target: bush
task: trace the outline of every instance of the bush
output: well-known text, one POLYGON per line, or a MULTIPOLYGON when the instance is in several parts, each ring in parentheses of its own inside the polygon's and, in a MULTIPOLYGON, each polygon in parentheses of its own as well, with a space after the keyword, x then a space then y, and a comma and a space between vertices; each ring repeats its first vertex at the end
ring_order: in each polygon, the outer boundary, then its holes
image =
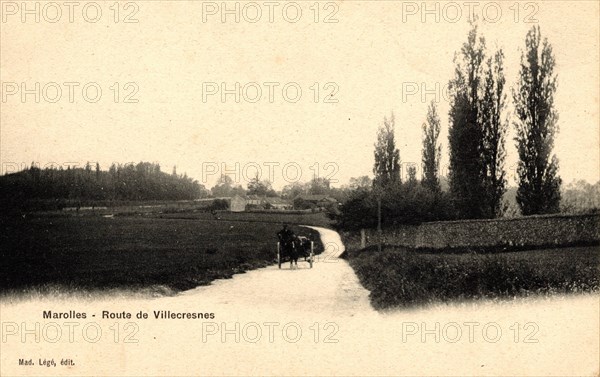
POLYGON ((509 298, 534 294, 589 292, 596 292, 600 290, 599 272, 600 256, 594 247, 587 248, 554 249, 483 255, 474 253, 458 254, 426 254, 407 249, 386 249, 380 253, 370 249, 348 254, 349 260, 364 287, 371 291, 370 298, 373 306, 378 309, 409 306, 463 299, 498 298, 509 298))
MULTIPOLYGON (((454 213, 449 195, 443 192, 435 193, 419 184, 411 183, 390 185, 384 189, 381 195, 381 204, 382 226, 394 226, 400 224, 418 224, 422 222, 449 220, 454 219, 454 213)), ((351 192, 349 198, 339 209, 339 213, 331 215, 336 222, 338 228, 346 230, 356 230, 362 228, 375 228, 377 224, 377 205, 378 197, 373 190, 361 188, 351 192)))
POLYGON ((294 199, 293 204, 294 209, 299 210, 312 210, 316 209, 316 205, 301 198, 298 198, 294 199))
POLYGON ((210 207, 211 210, 225 210, 229 209, 229 202, 225 199, 214 199, 210 207))
POLYGON ((338 212, 329 212, 329 217, 336 222, 336 227, 340 229, 349 230, 357 230, 363 228, 374 228, 377 224, 377 201, 370 191, 365 189, 358 189, 351 192, 349 199, 339 207, 338 212))

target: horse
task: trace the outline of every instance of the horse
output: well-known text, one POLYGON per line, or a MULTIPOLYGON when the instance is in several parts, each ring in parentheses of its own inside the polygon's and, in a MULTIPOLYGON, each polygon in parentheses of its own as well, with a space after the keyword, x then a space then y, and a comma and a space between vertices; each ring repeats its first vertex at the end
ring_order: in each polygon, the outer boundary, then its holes
POLYGON ((294 237, 284 241, 281 245, 281 251, 290 258, 290 269, 294 269, 294 264, 298 269, 298 264, 297 264, 300 252, 302 246, 300 241, 296 235, 294 237))
POLYGON ((298 248, 299 256, 303 257, 306 262, 310 256, 311 246, 311 242, 307 237, 303 236, 296 236, 298 248))

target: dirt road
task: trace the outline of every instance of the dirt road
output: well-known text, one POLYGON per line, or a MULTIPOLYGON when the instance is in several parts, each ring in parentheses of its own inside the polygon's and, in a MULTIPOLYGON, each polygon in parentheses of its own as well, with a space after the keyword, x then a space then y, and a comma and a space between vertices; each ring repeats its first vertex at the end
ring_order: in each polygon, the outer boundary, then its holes
POLYGON ((70 374, 77 375, 454 375, 598 375, 599 296, 595 295, 533 300, 444 305, 420 309, 378 313, 369 306, 367 290, 361 287, 349 264, 337 257, 344 250, 338 235, 334 231, 318 228, 326 249, 312 269, 302 261, 298 270, 280 269, 275 266, 249 272, 171 297, 148 299, 120 297, 56 300, 2 304, 0 313, 3 326, 0 374, 21 375, 29 374, 42 375, 70 374), (18 358, 54 358, 58 362, 63 358, 72 358, 77 365, 71 367, 58 366, 54 368, 18 366, 18 358), (55 320, 43 319, 43 310, 86 312, 87 319, 55 320), (168 316, 179 313, 214 313, 214 319, 155 319, 161 312, 168 316), (113 313, 130 312, 132 319, 102 319, 103 310, 113 313), (32 334, 23 335, 24 326, 35 331, 35 323, 39 324, 39 343, 32 334), (70 335, 66 322, 77 323, 70 335), (139 312, 148 314, 148 319, 136 318, 139 312), (56 328, 63 332, 57 339, 56 328))
POLYGON ((368 296, 369 292, 361 286, 351 267, 339 257, 345 249, 337 232, 324 228, 310 227, 319 231, 325 251, 316 257, 314 268, 310 268, 308 263, 300 259, 297 268, 290 269, 290 263, 283 263, 281 270, 276 265, 237 276, 233 279, 216 281, 211 285, 184 292, 177 300, 187 298, 191 300, 200 299, 204 304, 217 305, 224 311, 231 312, 253 310, 268 311, 284 318, 289 315, 311 316, 317 314, 322 318, 334 318, 338 316, 353 316, 357 314, 374 313, 369 303, 368 296))

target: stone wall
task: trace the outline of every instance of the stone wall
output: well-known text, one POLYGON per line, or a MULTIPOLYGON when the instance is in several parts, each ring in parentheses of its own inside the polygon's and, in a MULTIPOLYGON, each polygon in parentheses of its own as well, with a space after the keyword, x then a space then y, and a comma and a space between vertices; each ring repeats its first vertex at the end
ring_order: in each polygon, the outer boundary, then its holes
MULTIPOLYGON (((384 229, 383 234, 383 243, 387 245, 434 249, 510 246, 517 247, 561 246, 577 244, 590 244, 600 242, 600 213, 591 215, 544 215, 505 219, 449 221, 424 223, 417 226, 400 226, 394 229, 384 229)), ((346 233, 344 239, 353 248, 360 248, 360 233, 352 234, 346 233)), ((367 246, 376 245, 378 239, 376 230, 366 230, 367 246)))

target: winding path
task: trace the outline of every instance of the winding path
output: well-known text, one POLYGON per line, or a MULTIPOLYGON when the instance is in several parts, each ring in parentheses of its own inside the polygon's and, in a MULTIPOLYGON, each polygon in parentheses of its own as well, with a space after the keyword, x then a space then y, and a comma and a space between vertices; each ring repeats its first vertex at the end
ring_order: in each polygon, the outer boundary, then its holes
POLYGON ((335 316, 353 316, 358 313, 374 312, 369 303, 368 292, 360 284, 353 270, 345 260, 339 258, 345 249, 338 233, 329 229, 317 227, 309 227, 319 232, 325 251, 316 257, 314 268, 310 269, 309 264, 301 259, 298 264, 298 269, 290 269, 289 263, 284 263, 281 270, 276 265, 248 272, 228 280, 216 280, 209 286, 204 286, 184 292, 180 296, 191 300, 196 298, 207 304, 219 306, 224 313, 239 310, 246 312, 254 310, 267 310, 285 317, 293 312, 304 315, 335 316))

